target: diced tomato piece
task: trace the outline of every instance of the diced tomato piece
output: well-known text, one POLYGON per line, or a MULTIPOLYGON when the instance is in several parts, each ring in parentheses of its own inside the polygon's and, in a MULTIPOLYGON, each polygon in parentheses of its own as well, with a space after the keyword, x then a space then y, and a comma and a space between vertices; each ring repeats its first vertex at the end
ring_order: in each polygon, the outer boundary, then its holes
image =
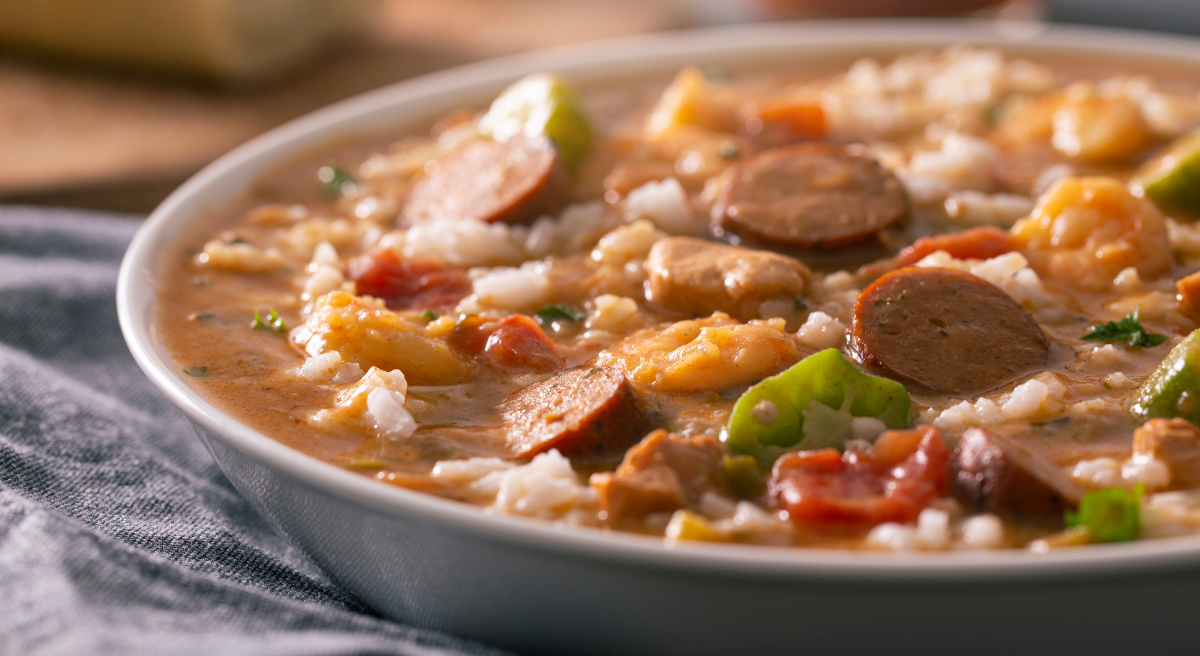
POLYGON ((946 495, 949 473, 949 454, 938 431, 929 425, 910 430, 885 432, 868 451, 848 451, 844 456, 833 449, 784 454, 775 464, 769 486, 770 495, 795 523, 805 525, 867 527, 886 522, 910 522, 934 499, 946 495))
POLYGON ((548 338, 540 326, 529 316, 519 314, 506 317, 500 321, 488 337, 484 351, 494 363, 504 368, 540 371, 550 371, 564 367, 565 361, 555 350, 553 342, 548 338))
POLYGON ((818 139, 824 136, 826 131, 826 120, 823 110, 819 105, 812 103, 800 103, 788 100, 766 101, 760 107, 756 116, 764 123, 775 123, 787 128, 796 138, 805 139, 818 139))
POLYGON ((383 300, 390 309, 435 309, 453 306, 470 292, 471 285, 466 273, 458 269, 450 268, 433 259, 404 260, 391 249, 381 249, 351 260, 348 267, 349 278, 355 282, 359 294, 372 296, 383 300))
POLYGON ((482 353, 493 330, 497 328, 500 320, 492 317, 468 316, 460 321, 446 338, 450 345, 461 352, 470 355, 477 355, 482 353))
POLYGON ((556 351, 552 342, 535 320, 526 315, 516 314, 501 319, 473 316, 462 319, 447 338, 448 343, 461 352, 471 355, 485 354, 495 364, 503 368, 539 371, 550 371, 564 367, 564 360, 556 351))
POLYGON ((991 226, 981 226, 954 233, 921 238, 899 253, 890 263, 893 268, 911 266, 932 253, 941 250, 958 259, 988 259, 1011 252, 1016 248, 1012 235, 1007 231, 991 226))

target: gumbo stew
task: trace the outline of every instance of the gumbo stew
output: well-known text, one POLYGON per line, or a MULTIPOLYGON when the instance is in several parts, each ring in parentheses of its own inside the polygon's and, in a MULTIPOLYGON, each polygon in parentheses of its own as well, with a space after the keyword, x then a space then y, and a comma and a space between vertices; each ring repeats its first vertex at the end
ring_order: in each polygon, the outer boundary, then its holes
POLYGON ((688 66, 664 87, 642 84, 579 90, 547 73, 518 80, 489 105, 446 113, 427 132, 348 145, 293 162, 179 242, 164 267, 159 306, 160 333, 189 382, 229 414, 287 445, 380 481, 513 515, 660 537, 670 544, 688 540, 879 550, 1048 549, 1200 532, 1200 259, 1200 84, 1195 73, 1132 63, 1029 61, 992 50, 957 47, 885 60, 861 59, 842 71, 729 72, 688 66))

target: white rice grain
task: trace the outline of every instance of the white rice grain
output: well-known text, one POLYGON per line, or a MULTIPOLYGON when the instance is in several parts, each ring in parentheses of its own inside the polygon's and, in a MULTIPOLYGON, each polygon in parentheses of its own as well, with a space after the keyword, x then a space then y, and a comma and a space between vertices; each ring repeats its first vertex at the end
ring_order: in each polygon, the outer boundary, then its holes
POLYGON ((528 464, 510 469, 500 474, 500 483, 494 505, 496 509, 519 514, 542 516, 564 512, 574 505, 595 503, 595 492, 591 487, 581 484, 569 461, 555 449, 537 456, 528 464))
POLYGON ((587 320, 586 325, 588 329, 611 331, 620 330, 624 325, 638 314, 639 310, 637 302, 630 298, 609 294, 605 294, 595 298, 593 302, 593 311, 587 320))
POLYGON ((972 190, 960 190, 949 193, 944 204, 947 215, 957 222, 969 225, 993 225, 1009 228, 1019 219, 1029 215, 1034 207, 1034 202, 1031 198, 1019 195, 1002 193, 990 194, 972 190))
POLYGON ((641 219, 630 224, 619 227, 603 236, 591 254, 592 259, 602 263, 619 264, 644 257, 648 254, 655 242, 667 235, 656 228, 649 220, 641 219))
POLYGON ((410 437, 416 430, 417 424, 410 412, 404 406, 404 396, 400 393, 388 390, 381 387, 376 387, 369 392, 367 398, 367 409, 374 421, 376 429, 390 438, 399 439, 410 437))
POLYGON ((336 351, 330 351, 319 355, 307 358, 303 364, 293 372, 300 377, 311 382, 323 382, 331 380, 337 373, 343 362, 341 354, 336 351))
POLYGON ((194 261, 199 267, 242 273, 265 273, 283 268, 286 264, 282 252, 274 247, 260 249, 248 243, 231 243, 220 240, 212 240, 204 244, 203 251, 195 256, 194 261))
POLYGON ((916 550, 919 546, 917 532, 912 526, 891 522, 886 522, 876 526, 867 534, 866 543, 874 547, 895 551, 909 551, 916 550))
POLYGON ((624 202, 624 209, 628 220, 646 219, 652 221, 658 228, 671 235, 695 235, 703 226, 698 220, 690 205, 686 192, 676 178, 668 178, 662 181, 652 181, 630 191, 624 202))
POLYGON ((847 328, 842 322, 821 311, 814 311, 808 317, 804 324, 798 329, 796 336, 801 345, 813 350, 820 350, 838 347, 845 341, 847 328))
POLYGON ((981 514, 969 518, 962 524, 961 535, 962 542, 967 548, 976 549, 995 549, 1004 546, 1004 529, 1002 521, 996 516, 991 514, 981 514))
POLYGON ((536 262, 526 264, 519 268, 503 268, 490 271, 476 278, 473 282, 473 293, 472 300, 480 306, 493 308, 526 309, 543 304, 549 300, 551 292, 551 286, 545 265, 536 262))
POLYGON ((404 238, 403 253, 406 258, 433 258, 459 267, 499 266, 520 263, 526 259, 523 241, 518 241, 507 226, 500 224, 488 224, 478 221, 459 221, 433 222, 416 225, 407 231, 404 238))
POLYGON ((917 519, 916 536, 918 542, 923 548, 939 550, 947 547, 951 538, 949 525, 950 521, 949 513, 943 510, 932 508, 925 508, 920 513, 917 519))
POLYGON ((1118 485, 1121 481, 1121 472, 1120 465, 1115 459, 1106 457, 1083 460, 1076 463, 1070 472, 1070 477, 1082 485, 1089 488, 1106 488, 1118 485))

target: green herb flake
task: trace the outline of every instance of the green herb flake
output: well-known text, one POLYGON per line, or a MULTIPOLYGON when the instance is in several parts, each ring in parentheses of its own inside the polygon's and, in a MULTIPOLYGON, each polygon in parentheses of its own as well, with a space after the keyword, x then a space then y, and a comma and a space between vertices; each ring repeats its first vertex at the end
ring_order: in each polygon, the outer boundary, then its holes
POLYGON ((581 321, 587 317, 586 313, 578 309, 566 305, 556 304, 551 304, 543 307, 535 313, 535 319, 539 325, 546 327, 556 322, 564 321, 575 322, 581 321))
POLYGON ((321 190, 324 197, 331 200, 355 192, 356 180, 343 168, 335 164, 322 166, 318 171, 317 178, 321 185, 321 190))
POLYGON ((231 245, 244 244, 249 244, 250 242, 246 239, 242 237, 235 235, 229 239, 228 243, 231 245))
POLYGON ((739 148, 734 144, 727 143, 722 145, 719 149, 718 153, 721 158, 727 160, 731 160, 740 157, 741 153, 739 148))
POLYGON ((1140 305, 1133 312, 1117 322, 1110 321, 1093 325, 1083 337, 1084 340, 1099 340, 1111 342, 1125 341, 1130 347, 1152 347, 1160 344, 1167 339, 1165 335, 1147 332, 1139 320, 1140 305))
POLYGON ((436 312, 426 309, 421 315, 424 320, 431 322, 436 320, 440 317, 436 312))
POLYGON ((193 377, 203 377, 207 375, 208 370, 208 366, 198 366, 200 367, 189 368, 181 370, 186 374, 193 377))
POLYGON ((797 295, 794 299, 794 310, 799 311, 807 310, 808 306, 806 302, 800 297, 797 295))
POLYGON ((270 331, 283 334, 286 330, 286 323, 283 317, 278 314, 276 310, 272 309, 267 315, 265 319, 256 311, 250 326, 253 330, 258 330, 270 331))
POLYGON ((1065 518, 1067 527, 1082 527, 1087 529, 1094 540, 1101 542, 1116 542, 1135 540, 1140 531, 1140 508, 1145 486, 1138 484, 1132 492, 1118 487, 1088 492, 1081 500, 1077 511, 1067 511, 1065 518))
POLYGON ((214 317, 214 313, 209 312, 190 313, 187 318, 190 321, 206 321, 210 320, 214 317))

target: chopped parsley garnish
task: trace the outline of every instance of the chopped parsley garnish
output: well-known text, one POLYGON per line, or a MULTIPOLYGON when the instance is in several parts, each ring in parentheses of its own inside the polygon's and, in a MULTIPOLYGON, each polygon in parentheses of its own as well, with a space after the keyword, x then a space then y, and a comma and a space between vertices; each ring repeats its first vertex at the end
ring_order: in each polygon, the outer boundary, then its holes
POLYGON ((1094 325, 1089 330, 1082 338, 1086 340, 1099 340, 1112 342, 1125 341, 1131 347, 1154 347, 1167 339, 1165 335, 1147 332, 1140 322, 1138 317, 1140 306, 1118 322, 1111 321, 1094 325))
POLYGON ((208 366, 198 366, 200 367, 189 368, 181 370, 186 374, 193 377, 203 377, 207 374, 208 370, 208 366))
POLYGON ((734 144, 725 144, 720 147, 718 153, 721 158, 726 160, 737 159, 740 155, 740 149, 734 144))
POLYGON ((328 199, 334 199, 342 195, 354 192, 356 180, 343 168, 335 164, 322 166, 318 171, 317 178, 320 183, 323 195, 328 199))
POLYGON ((1140 503, 1145 487, 1140 483, 1130 492, 1118 487, 1088 492, 1081 500, 1077 511, 1067 511, 1065 518, 1067 527, 1085 527, 1094 539, 1101 542, 1117 542, 1134 540, 1140 532, 1140 503))
POLYGON ((535 319, 541 326, 545 327, 555 322, 563 321, 576 322, 583 320, 587 316, 585 312, 569 306, 558 304, 551 304, 543 307, 535 313, 535 319))
POLYGON ((251 328, 255 330, 263 330, 281 333, 285 332, 286 328, 286 321, 278 314, 276 310, 272 309, 267 315, 265 319, 256 312, 251 323, 251 328))
POLYGON ((242 237, 238 236, 234 236, 228 240, 229 245, 245 244, 249 244, 249 241, 242 237))
POLYGON ((430 322, 438 319, 439 315, 435 312, 427 309, 421 315, 423 319, 430 322))
POLYGON ((794 298, 794 310, 798 311, 802 311, 808 308, 807 303, 800 297, 798 296, 794 298))

